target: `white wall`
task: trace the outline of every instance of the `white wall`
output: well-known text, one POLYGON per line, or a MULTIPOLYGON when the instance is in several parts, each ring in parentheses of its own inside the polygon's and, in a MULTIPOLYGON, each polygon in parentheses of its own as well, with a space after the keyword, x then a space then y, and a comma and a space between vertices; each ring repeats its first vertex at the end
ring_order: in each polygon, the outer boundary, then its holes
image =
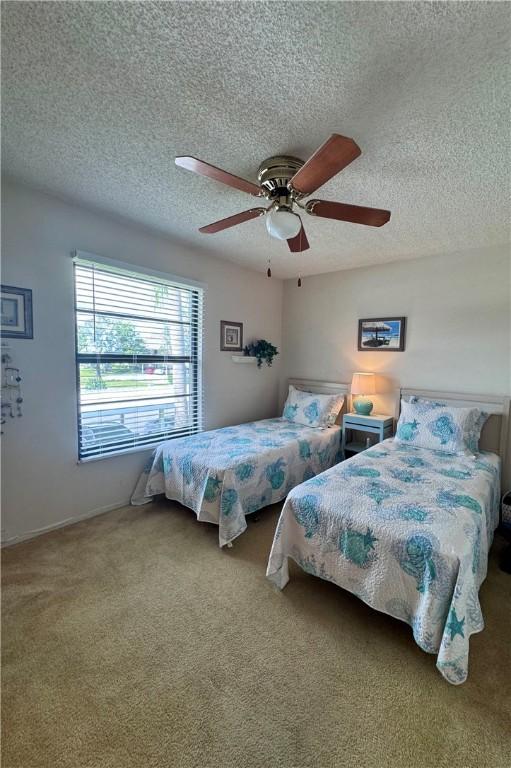
POLYGON ((230 353, 219 351, 220 320, 243 321, 246 341, 254 337, 265 338, 281 348, 282 282, 193 251, 132 225, 69 204, 8 181, 2 188, 2 283, 33 289, 34 340, 9 340, 14 361, 23 373, 24 418, 6 423, 3 440, 2 537, 4 541, 99 510, 127 503, 148 451, 84 464, 77 464, 76 407, 72 266, 70 252, 76 249, 202 281, 207 284, 203 360, 206 428, 276 415, 280 361, 278 357, 271 369, 233 364, 230 353))
MULTIPOLYGON (((401 386, 480 394, 511 395, 510 350, 510 248, 503 247, 426 258, 304 278, 302 288, 298 288, 295 280, 284 283, 283 345, 283 383, 288 376, 349 382, 354 370, 371 371, 379 373, 380 396, 374 396, 375 410, 394 413, 395 388, 401 386), (407 316, 406 348, 405 352, 357 352, 358 318, 378 317, 407 316)), ((511 473, 507 466, 506 484, 511 485, 511 473)))

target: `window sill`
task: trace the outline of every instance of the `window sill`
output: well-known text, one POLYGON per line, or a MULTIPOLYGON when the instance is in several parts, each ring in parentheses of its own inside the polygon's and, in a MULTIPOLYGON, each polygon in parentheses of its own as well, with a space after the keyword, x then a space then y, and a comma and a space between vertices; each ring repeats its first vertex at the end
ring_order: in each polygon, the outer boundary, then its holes
POLYGON ((137 453, 153 451, 162 443, 167 441, 163 440, 161 442, 146 446, 138 446, 131 448, 118 451, 85 457, 80 458, 77 460, 77 464, 87 464, 95 461, 137 453))

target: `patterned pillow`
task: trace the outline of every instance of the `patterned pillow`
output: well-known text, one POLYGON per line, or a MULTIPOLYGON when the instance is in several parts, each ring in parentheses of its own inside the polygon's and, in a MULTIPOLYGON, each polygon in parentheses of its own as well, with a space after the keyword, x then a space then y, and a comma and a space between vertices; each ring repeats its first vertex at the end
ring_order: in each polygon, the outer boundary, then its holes
MULTIPOLYGON (((464 443, 465 451, 473 455, 479 452, 479 442, 482 429, 490 414, 472 407, 464 425, 463 439, 464 443)), ((431 401, 412 395, 409 399, 409 403, 421 404, 426 408, 439 408, 446 407, 442 403, 431 401)))
POLYGON ((290 385, 288 395, 283 412, 283 417, 293 423, 316 427, 324 427, 333 425, 343 405, 344 399, 344 395, 333 395, 317 394, 296 389, 293 385, 290 385))
POLYGON ((479 453, 479 442, 482 429, 489 416, 489 413, 474 408, 472 411, 472 415, 468 420, 464 435, 464 440, 467 451, 473 454, 479 453))
POLYGON ((401 400, 401 412, 397 427, 395 439, 399 443, 404 443, 418 447, 432 449, 451 454, 461 453, 472 454, 477 450, 479 435, 487 415, 474 408, 454 407, 442 403, 425 400, 414 397, 408 402, 401 400))

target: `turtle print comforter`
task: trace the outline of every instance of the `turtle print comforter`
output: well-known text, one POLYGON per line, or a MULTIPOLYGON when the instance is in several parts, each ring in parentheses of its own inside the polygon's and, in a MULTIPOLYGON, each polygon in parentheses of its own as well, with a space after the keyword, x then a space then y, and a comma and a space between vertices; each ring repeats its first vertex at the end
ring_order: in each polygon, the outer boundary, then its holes
POLYGON ((291 423, 283 418, 275 418, 215 430, 165 442, 154 451, 139 479, 131 500, 134 505, 148 503, 156 494, 164 494, 169 499, 176 500, 195 511, 198 520, 218 524, 220 547, 230 543, 247 528, 245 515, 282 500, 292 488, 332 466, 340 457, 340 428, 336 426, 327 428, 317 428, 291 423))
POLYGON ((278 523, 267 568, 267 577, 281 589, 288 581, 288 560, 289 556, 307 572, 331 581, 355 594, 372 607, 410 624, 417 644, 426 652, 436 654, 438 671, 451 683, 459 684, 465 681, 468 671, 469 636, 484 627, 478 592, 487 572, 488 552, 498 520, 500 481, 500 461, 496 453, 479 453, 474 457, 450 455, 430 449, 413 448, 388 439, 295 488, 287 498, 278 523))

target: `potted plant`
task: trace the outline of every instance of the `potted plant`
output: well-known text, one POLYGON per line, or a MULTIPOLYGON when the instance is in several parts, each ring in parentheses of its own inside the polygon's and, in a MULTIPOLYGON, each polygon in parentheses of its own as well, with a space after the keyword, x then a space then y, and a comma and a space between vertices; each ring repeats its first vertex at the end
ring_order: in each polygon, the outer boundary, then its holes
POLYGON ((276 347, 269 342, 261 338, 260 340, 252 342, 245 346, 243 351, 244 351, 245 356, 257 357, 257 367, 260 368, 264 359, 269 367, 272 365, 273 359, 279 353, 276 347))

